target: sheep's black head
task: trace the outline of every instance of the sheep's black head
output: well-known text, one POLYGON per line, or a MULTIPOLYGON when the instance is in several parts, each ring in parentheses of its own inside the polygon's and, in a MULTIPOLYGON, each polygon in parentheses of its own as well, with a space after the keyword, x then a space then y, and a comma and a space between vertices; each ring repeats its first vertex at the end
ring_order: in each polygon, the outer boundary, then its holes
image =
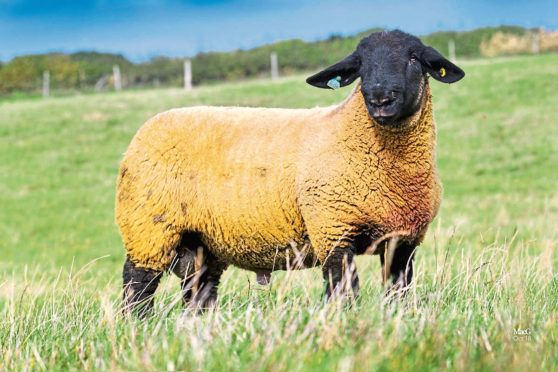
POLYGON ((398 121, 414 114, 420 107, 428 73, 436 80, 447 83, 453 83, 463 78, 465 74, 459 67, 449 61, 433 48, 425 45, 416 37, 398 30, 377 32, 373 33, 361 40, 353 53, 340 62, 308 78, 307 83, 320 88, 331 88, 336 84, 343 86, 351 84, 357 77, 361 77, 361 89, 369 114, 381 125, 396 125, 398 121))

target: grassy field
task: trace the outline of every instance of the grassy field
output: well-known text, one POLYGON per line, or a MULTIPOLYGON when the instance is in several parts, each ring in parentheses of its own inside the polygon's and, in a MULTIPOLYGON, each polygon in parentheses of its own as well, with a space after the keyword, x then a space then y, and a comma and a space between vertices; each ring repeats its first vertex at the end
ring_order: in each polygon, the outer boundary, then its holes
POLYGON ((178 279, 167 275, 156 297, 156 316, 146 321, 123 321, 118 317, 124 252, 113 217, 115 184, 120 158, 138 127, 155 113, 174 107, 200 104, 299 107, 340 103, 350 89, 333 92, 307 87, 302 76, 286 78, 274 83, 259 81, 199 88, 188 94, 180 90, 157 90, 0 102, 0 370, 197 370, 206 371, 381 370, 558 370, 558 63, 558 54, 462 63, 468 75, 462 82, 449 86, 432 81, 438 130, 438 165, 444 185, 444 199, 441 209, 417 255, 415 283, 406 301, 385 304, 378 257, 360 257, 357 262, 361 281, 361 298, 349 309, 321 301, 322 280, 319 269, 274 274, 271 287, 258 287, 253 273, 231 268, 225 273, 217 311, 202 315, 184 314, 179 303, 178 279), (516 334, 519 329, 530 333, 524 336, 516 334))

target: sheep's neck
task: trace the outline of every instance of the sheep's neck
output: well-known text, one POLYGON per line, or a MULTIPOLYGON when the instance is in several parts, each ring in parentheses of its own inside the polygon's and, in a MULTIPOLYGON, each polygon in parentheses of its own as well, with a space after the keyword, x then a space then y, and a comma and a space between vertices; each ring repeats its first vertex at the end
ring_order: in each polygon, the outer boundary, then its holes
POLYGON ((432 113, 431 94, 428 84, 425 85, 422 106, 414 115, 406 119, 394 128, 380 125, 370 117, 359 86, 355 89, 350 97, 339 107, 337 112, 342 122, 341 131, 342 140, 349 150, 359 152, 359 156, 368 155, 385 162, 384 166, 391 167, 416 169, 426 167, 431 170, 434 165, 434 159, 436 132, 432 113))
POLYGON ((381 225, 384 232, 399 230, 409 231, 410 236, 420 237, 437 212, 441 195, 441 185, 438 178, 435 162, 435 125, 433 120, 430 89, 426 84, 420 110, 398 129, 386 128, 375 122, 369 115, 359 86, 353 93, 338 109, 342 123, 340 138, 342 156, 351 162, 356 173, 357 194, 364 208, 363 223, 381 225))

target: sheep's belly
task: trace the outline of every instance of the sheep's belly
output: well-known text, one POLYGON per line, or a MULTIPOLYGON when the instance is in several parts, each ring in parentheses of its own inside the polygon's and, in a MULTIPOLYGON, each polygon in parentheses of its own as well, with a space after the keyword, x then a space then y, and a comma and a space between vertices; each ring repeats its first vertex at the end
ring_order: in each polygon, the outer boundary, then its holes
POLYGON ((267 271, 305 268, 315 266, 317 260, 313 253, 312 249, 307 238, 305 239, 304 235, 299 235, 286 242, 279 242, 271 243, 260 238, 262 237, 250 239, 239 239, 234 243, 223 245, 211 239, 208 245, 211 252, 220 260, 229 264, 245 269, 255 271, 267 271))

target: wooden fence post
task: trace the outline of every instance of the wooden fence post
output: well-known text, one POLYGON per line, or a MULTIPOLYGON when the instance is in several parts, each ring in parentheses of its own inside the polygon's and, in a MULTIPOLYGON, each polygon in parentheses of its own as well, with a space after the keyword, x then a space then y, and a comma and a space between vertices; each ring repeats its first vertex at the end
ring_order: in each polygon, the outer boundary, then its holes
POLYGON ((122 85, 121 78, 120 69, 118 65, 113 65, 113 70, 114 86, 116 91, 121 91, 122 89, 122 85))
POLYGON ((48 98, 50 93, 49 94, 50 86, 50 75, 49 71, 44 71, 43 74, 43 81, 42 94, 44 98, 48 98))
POLYGON ((272 52, 270 56, 271 62, 271 78, 273 81, 278 79, 279 75, 278 60, 277 53, 273 52, 272 52))
POLYGON ((537 29, 538 30, 533 33, 533 43, 532 48, 533 54, 538 55, 540 52, 540 45, 539 34, 539 30, 537 29))
POLYGON ((192 79, 191 60, 187 58, 184 62, 184 90, 187 91, 191 91, 192 89, 192 79))
POLYGON ((79 80, 79 88, 82 89, 85 87, 85 81, 86 75, 84 70, 80 69, 78 74, 79 80))
POLYGON ((455 44, 454 40, 450 40, 448 43, 449 58, 451 62, 455 63, 456 61, 455 48, 455 44))

